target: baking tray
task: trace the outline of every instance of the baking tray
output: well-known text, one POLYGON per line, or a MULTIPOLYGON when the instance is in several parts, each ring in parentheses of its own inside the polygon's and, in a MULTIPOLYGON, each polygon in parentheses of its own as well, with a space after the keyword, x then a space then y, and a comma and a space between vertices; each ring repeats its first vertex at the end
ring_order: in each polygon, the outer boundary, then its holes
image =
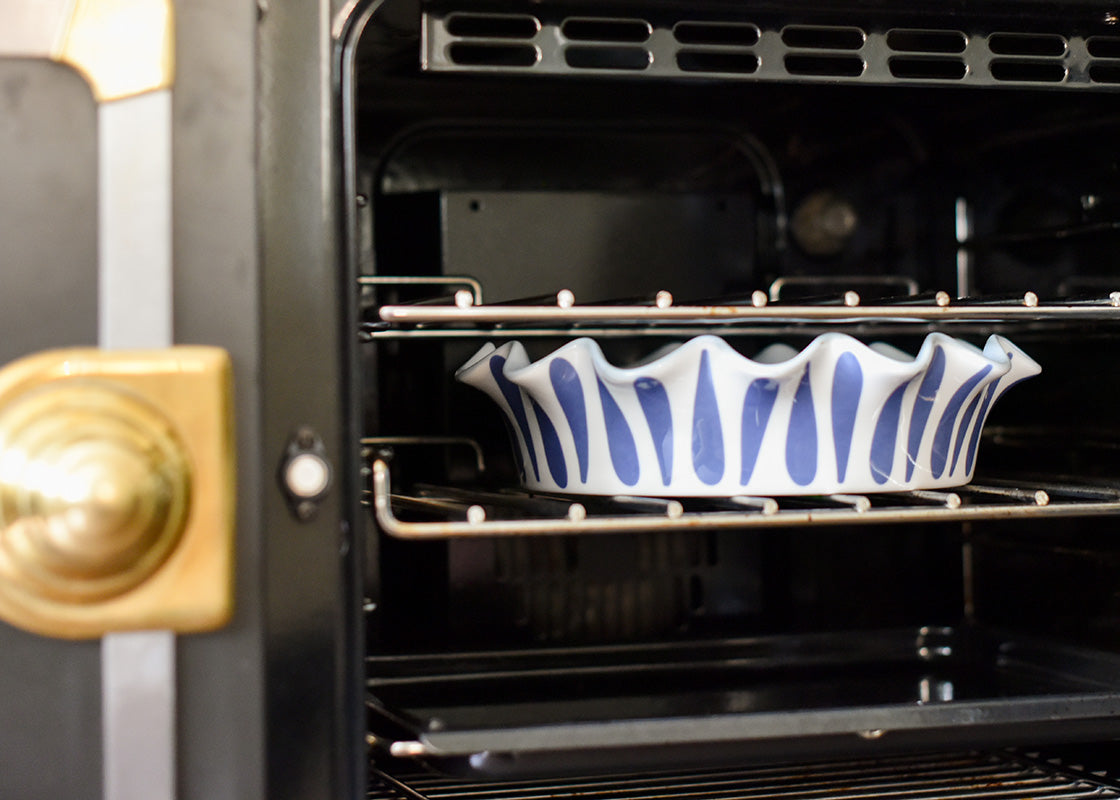
POLYGON ((975 628, 930 628, 558 649, 372 657, 367 662, 371 743, 393 756, 420 759, 443 771, 501 776, 653 764, 667 757, 685 763, 800 755, 881 752, 917 746, 975 746, 1100 738, 1120 732, 1120 656, 975 628))

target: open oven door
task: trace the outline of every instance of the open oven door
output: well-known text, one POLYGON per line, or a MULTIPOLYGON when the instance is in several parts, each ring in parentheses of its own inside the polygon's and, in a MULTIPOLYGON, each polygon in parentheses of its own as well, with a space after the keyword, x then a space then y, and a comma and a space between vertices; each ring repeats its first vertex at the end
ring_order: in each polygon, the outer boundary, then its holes
POLYGON ((176 793, 176 634, 218 629, 230 619, 233 594, 234 462, 230 357, 220 347, 172 347, 171 98, 174 69, 172 8, 169 0, 19 0, 6 6, 0 32, 0 234, 3 240, 0 339, 0 620, 0 716, 6 721, 0 753, 0 794, 7 797, 172 798, 176 793))

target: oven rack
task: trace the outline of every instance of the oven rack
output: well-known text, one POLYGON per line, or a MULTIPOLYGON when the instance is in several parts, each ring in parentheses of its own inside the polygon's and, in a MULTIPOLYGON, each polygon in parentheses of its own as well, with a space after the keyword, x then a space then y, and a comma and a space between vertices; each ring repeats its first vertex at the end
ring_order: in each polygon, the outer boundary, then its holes
POLYGON ((406 493, 393 490, 389 464, 380 458, 373 459, 371 471, 371 488, 366 499, 379 526, 388 534, 399 539, 439 539, 481 537, 627 533, 649 531, 687 531, 750 528, 776 528, 807 525, 855 525, 975 521, 1090 516, 1120 513, 1120 490, 1090 485, 1036 481, 1025 484, 1001 480, 987 480, 946 491, 913 491, 863 495, 841 494, 812 497, 775 497, 733 496, 725 498, 673 499, 631 496, 563 496, 504 489, 499 491, 421 484, 406 493))
POLYGON ((633 800, 700 798, 797 800, 824 796, 836 800, 870 800, 874 798, 953 798, 957 800, 1084 800, 1117 797, 1120 792, 1104 773, 1092 773, 1034 753, 1024 755, 1007 751, 921 754, 778 765, 713 767, 699 769, 657 770, 498 782, 420 771, 415 769, 390 771, 372 766, 368 800, 430 800, 483 796, 497 800, 537 800, 541 798, 595 800, 624 797, 633 800))
MULTIPOLYGON (((546 299, 488 304, 479 302, 479 292, 474 288, 457 290, 453 296, 411 303, 381 305, 376 309, 380 322, 363 322, 360 332, 369 339, 421 336, 443 337, 501 335, 515 329, 518 335, 537 336, 566 335, 576 326, 583 335, 629 335, 645 331, 665 334, 675 331, 664 326, 741 326, 753 323, 769 325, 777 322, 848 325, 864 323, 1034 323, 1052 321, 1120 321, 1120 292, 1087 300, 1042 301, 1034 291, 1012 298, 954 299, 946 292, 909 296, 865 305, 857 292, 851 290, 813 302, 774 302, 771 295, 758 289, 745 298, 730 298, 724 301, 677 305, 669 291, 659 291, 651 298, 629 303, 577 304, 571 292, 565 289, 546 299)), ((364 285, 382 282, 380 278, 360 279, 364 285)))

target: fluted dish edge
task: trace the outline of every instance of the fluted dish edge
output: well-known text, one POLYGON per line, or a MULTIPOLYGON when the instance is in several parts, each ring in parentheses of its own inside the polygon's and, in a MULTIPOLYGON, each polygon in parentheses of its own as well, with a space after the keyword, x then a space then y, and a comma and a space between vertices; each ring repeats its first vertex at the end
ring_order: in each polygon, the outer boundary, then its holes
POLYGON ((882 343, 867 345, 844 333, 830 332, 817 337, 799 353, 778 344, 749 359, 717 336, 701 335, 634 367, 612 365, 592 338, 579 338, 532 363, 521 343, 487 344, 455 372, 456 379, 486 392, 501 408, 510 426, 523 485, 534 490, 580 494, 670 496, 807 495, 949 488, 967 483, 974 473, 980 432, 995 400, 1014 384, 1041 372, 1038 364, 1004 336, 990 335, 983 349, 938 332, 928 334, 915 357, 882 343))

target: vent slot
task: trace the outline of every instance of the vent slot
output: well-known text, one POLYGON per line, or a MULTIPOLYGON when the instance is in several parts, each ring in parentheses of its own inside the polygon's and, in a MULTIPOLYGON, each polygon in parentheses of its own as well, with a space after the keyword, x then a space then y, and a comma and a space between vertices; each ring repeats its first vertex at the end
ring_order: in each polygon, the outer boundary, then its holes
POLYGON ((1087 44, 1087 48, 1090 56, 1097 58, 1120 58, 1120 37, 1095 36, 1088 39, 1087 44))
POLYGON ((988 36, 988 46, 991 52, 1000 55, 1043 56, 1062 56, 1066 51, 1067 43, 1064 37, 1054 34, 995 33, 988 36))
POLYGON ((795 48, 831 50, 859 50, 866 40, 865 32, 857 28, 813 26, 788 26, 782 30, 782 40, 787 46, 795 48))
POLYGON ((631 47, 603 47, 573 46, 565 49, 565 60, 568 66, 578 69, 640 71, 646 69, 651 62, 651 54, 643 48, 631 47))
POLYGON ((961 80, 967 75, 967 67, 961 59, 938 58, 902 57, 891 57, 888 64, 891 75, 899 79, 934 80, 961 80))
POLYGON ((600 41, 638 43, 645 42, 651 34, 652 29, 649 23, 642 20, 615 19, 571 18, 564 21, 561 28, 562 33, 567 39, 577 41, 600 41))
POLYGON ((993 61, 990 66, 991 74, 995 80, 1003 82, 1030 82, 1053 83, 1061 82, 1065 79, 1067 71, 1063 64, 1054 62, 1003 61, 993 61))
POLYGON ((791 54, 784 57, 785 70, 791 75, 806 76, 839 77, 857 77, 863 74, 866 64, 859 56, 841 55, 803 55, 791 54))
POLYGON ((888 32, 886 39, 888 47, 893 50, 899 52, 948 53, 962 53, 967 45, 967 37, 962 31, 906 29, 896 29, 888 32))
POLYGON ((500 15, 461 13, 455 13, 448 17, 445 24, 447 32, 453 36, 468 38, 531 39, 540 29, 540 23, 535 17, 524 15, 500 15))
POLYGON ((829 81, 839 83, 995 87, 1012 91, 1030 86, 1075 90, 1116 91, 1120 86, 1120 30, 1098 29, 1091 35, 1078 33, 1076 27, 1038 22, 1034 26, 987 22, 967 16, 875 26, 862 25, 856 18, 789 16, 768 21, 713 11, 711 15, 665 8, 656 17, 633 6, 597 9, 593 3, 570 4, 564 11, 549 16, 527 4, 517 8, 497 3, 481 6, 450 0, 437 11, 421 10, 424 34, 421 68, 426 71, 477 71, 579 76, 621 74, 652 81, 679 79, 728 82, 829 81))
POLYGON ((683 44, 738 46, 752 46, 758 43, 760 36, 759 27, 749 24, 723 23, 681 22, 673 27, 673 34, 676 40, 683 44))
POLYGON ((1120 64, 1095 64, 1090 67, 1089 72, 1090 79, 1095 83, 1106 84, 1120 84, 1120 64))
POLYGON ((448 48, 448 57, 454 63, 461 66, 480 67, 520 68, 533 66, 538 62, 540 55, 536 47, 525 44, 499 44, 467 42, 454 42, 448 48))
POLYGON ((755 72, 759 66, 759 59, 754 55, 749 53, 706 50, 683 50, 676 55, 678 69, 687 72, 704 72, 749 74, 755 72))

